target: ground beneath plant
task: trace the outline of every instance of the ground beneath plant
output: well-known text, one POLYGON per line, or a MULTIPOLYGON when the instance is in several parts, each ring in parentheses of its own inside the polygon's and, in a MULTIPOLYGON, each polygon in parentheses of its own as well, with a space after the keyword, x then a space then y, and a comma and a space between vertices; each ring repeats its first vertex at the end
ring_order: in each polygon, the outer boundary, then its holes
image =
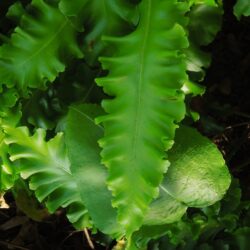
MULTIPOLYGON (((223 26, 215 41, 205 49, 212 53, 212 64, 203 83, 207 89, 206 94, 202 97, 195 98, 192 104, 194 109, 198 111, 201 115, 200 121, 196 125, 199 130, 204 134, 208 136, 218 145, 226 160, 232 174, 240 180, 244 199, 250 199, 250 160, 250 60, 250 18, 243 18, 239 23, 231 12, 235 1, 233 0, 224 1, 225 7, 225 12, 223 20, 223 26)), ((43 222, 36 222, 26 217, 16 206, 11 195, 7 194, 5 198, 9 208, 0 208, 0 249, 47 250, 68 250, 91 249, 91 241, 97 249, 111 249, 112 242, 108 248, 101 245, 100 241, 108 243, 108 240, 99 235, 90 235, 81 231, 77 231, 68 223, 63 210, 59 211, 56 215, 50 216, 43 222)), ((4 200, 0 201, 0 206, 5 207, 4 200)))

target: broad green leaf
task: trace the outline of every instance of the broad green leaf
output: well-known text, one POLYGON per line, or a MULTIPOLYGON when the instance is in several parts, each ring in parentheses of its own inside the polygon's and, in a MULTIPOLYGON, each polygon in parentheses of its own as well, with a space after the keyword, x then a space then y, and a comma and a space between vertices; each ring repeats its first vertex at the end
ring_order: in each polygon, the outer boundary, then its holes
POLYGON ((103 123, 105 133, 104 138, 100 140, 100 144, 103 149, 101 153, 102 157, 102 163, 109 169, 108 186, 114 196, 112 205, 118 209, 118 220, 126 230, 126 234, 129 238, 133 231, 137 230, 142 224, 144 215, 150 202, 158 195, 158 187, 169 164, 166 160, 165 150, 172 147, 177 122, 183 119, 185 112, 184 96, 180 89, 187 78, 185 65, 181 51, 188 45, 184 30, 181 25, 186 22, 184 14, 187 10, 187 5, 176 1, 145 0, 139 5, 140 21, 136 30, 127 36, 119 37, 105 37, 106 41, 112 44, 113 57, 107 57, 101 58, 103 68, 109 70, 109 76, 97 79, 98 85, 103 86, 104 92, 115 97, 111 100, 106 100, 101 104, 108 114, 98 118, 97 122, 103 123))
POLYGON ((221 153, 213 143, 194 129, 182 125, 176 132, 176 141, 173 147, 169 152, 169 159, 171 164, 160 187, 160 195, 151 205, 149 210, 144 220, 144 225, 158 225, 171 223, 180 219, 188 207, 205 207, 213 204, 222 198, 229 187, 230 183, 230 176, 221 153), (166 209, 163 209, 164 205, 166 209))
POLYGON ((105 167, 100 164, 100 149, 97 142, 103 134, 103 127, 95 125, 94 120, 95 117, 103 113, 102 109, 96 105, 90 105, 84 104, 82 105, 70 107, 70 110, 67 118, 66 133, 66 143, 71 164, 71 169, 72 173, 75 177, 76 182, 83 201, 96 227, 106 234, 112 235, 118 238, 118 236, 122 236, 124 232, 117 223, 116 218, 116 211, 111 205, 111 192, 106 187, 106 182, 107 172, 105 167))
POLYGON ((236 16, 239 21, 242 15, 245 16, 250 16, 250 1, 248 0, 237 0, 237 1, 234 7, 233 12, 234 10, 234 15, 236 16))
POLYGON ((34 135, 30 136, 27 127, 22 127, 14 128, 10 126, 3 126, 6 135, 4 141, 9 147, 8 151, 13 167, 25 179, 29 178, 30 188, 35 191, 36 196, 40 202, 45 201, 49 212, 55 212, 59 207, 63 207, 67 208, 67 216, 72 223, 78 228, 82 229, 83 227, 90 226, 88 215, 81 198, 74 177, 71 172, 69 159, 68 159, 62 133, 58 133, 54 138, 48 141, 45 140, 46 132, 42 129, 37 129, 34 135))
MULTIPOLYGON (((187 205, 182 202, 181 202, 174 197, 170 195, 169 194, 168 190, 162 185, 160 187, 160 194, 158 198, 152 202, 143 222, 144 225, 163 225, 172 223, 177 221, 181 219, 181 218, 185 213, 187 209, 187 205)), ((166 179, 168 179, 167 176, 166 179)))
POLYGON ((9 87, 14 86, 24 95, 27 95, 27 88, 44 88, 47 81, 53 82, 60 72, 64 71, 68 57, 82 57, 82 53, 77 45, 76 36, 76 32, 67 17, 66 17, 54 6, 48 4, 41 0, 33 0, 29 8, 33 11, 22 16, 20 26, 17 27, 12 35, 9 43, 5 44, 0 47, 0 66, 1 84, 4 84, 9 87))
MULTIPOLYGON (((182 125, 176 132, 176 141, 173 147, 168 153, 171 164, 160 187, 160 196, 151 204, 150 208, 145 217, 143 227, 133 235, 133 240, 140 244, 145 245, 151 239, 155 239, 165 234, 170 230, 168 224, 179 221, 188 207, 205 207, 213 204, 222 198, 230 185, 230 175, 220 152, 213 143, 194 129, 182 125)), ((176 224, 177 229, 181 226, 185 227, 185 223, 181 222, 180 224, 176 224)))
POLYGON ((176 133, 176 141, 179 142, 175 144, 172 150, 169 154, 169 160, 171 164, 162 185, 168 192, 173 197, 191 207, 203 207, 211 205, 222 198, 229 187, 231 180, 230 175, 221 154, 215 145, 208 139, 201 135, 193 129, 187 127, 183 127, 176 133))

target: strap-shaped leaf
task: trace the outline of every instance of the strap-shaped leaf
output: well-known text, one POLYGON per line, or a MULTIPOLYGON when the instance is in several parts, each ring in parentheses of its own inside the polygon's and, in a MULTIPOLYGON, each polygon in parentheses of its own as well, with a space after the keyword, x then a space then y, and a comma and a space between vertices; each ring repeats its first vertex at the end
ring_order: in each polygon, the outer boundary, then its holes
POLYGON ((4 141, 9 147, 10 160, 14 162, 13 164, 17 172, 19 172, 24 179, 30 178, 30 188, 35 191, 36 196, 40 202, 46 200, 46 205, 49 211, 53 212, 60 207, 68 208, 67 218, 78 228, 82 228, 90 225, 88 219, 87 211, 84 206, 77 186, 74 177, 71 172, 70 167, 70 163, 68 159, 62 133, 57 134, 55 137, 47 142, 45 140, 46 132, 42 129, 37 129, 36 133, 31 137, 27 128, 23 127, 14 128, 9 126, 4 126, 4 131, 6 134, 4 141))
POLYGON ((33 0, 30 9, 32 10, 31 14, 26 14, 22 16, 20 26, 15 29, 12 35, 9 43, 5 44, 0 47, 0 74, 1 76, 0 83, 9 86, 15 85, 22 94, 27 94, 27 88, 40 88, 44 87, 46 82, 48 81, 52 82, 57 77, 58 73, 64 71, 66 62, 68 58, 73 56, 78 57, 82 57, 82 53, 77 45, 76 36, 76 32, 67 17, 66 17, 60 12, 56 6, 50 5, 43 0, 33 0))
POLYGON ((185 67, 181 50, 188 45, 182 25, 185 21, 184 14, 186 10, 186 5, 177 1, 143 0, 139 7, 140 13, 140 22, 135 32, 121 38, 111 37, 104 38, 112 44, 113 57, 100 58, 104 69, 109 69, 108 76, 97 80, 98 85, 103 86, 105 93, 116 97, 112 100, 106 100, 101 103, 108 114, 97 119, 98 122, 103 122, 105 134, 104 138, 99 141, 102 148, 102 161, 109 169, 108 185, 114 197, 113 205, 118 208, 118 216, 120 223, 125 227, 128 238, 142 223, 144 214, 151 200, 158 195, 158 187, 169 163, 165 160, 165 150, 172 146, 177 122, 183 119, 185 112, 184 97, 180 90, 186 78, 185 67))

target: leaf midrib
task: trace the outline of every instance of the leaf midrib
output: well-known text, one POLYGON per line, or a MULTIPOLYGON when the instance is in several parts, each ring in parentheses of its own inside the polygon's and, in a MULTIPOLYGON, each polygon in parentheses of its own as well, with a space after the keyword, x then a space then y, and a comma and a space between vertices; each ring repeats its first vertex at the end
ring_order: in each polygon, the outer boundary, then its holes
POLYGON ((20 67, 24 65, 29 61, 31 60, 39 54, 40 54, 40 52, 47 48, 56 38, 62 31, 66 25, 67 25, 69 21, 66 18, 65 21, 63 23, 52 37, 42 46, 33 54, 25 60, 16 66, 19 67, 20 67))
POLYGON ((147 5, 147 11, 145 21, 145 34, 144 32, 142 47, 140 55, 140 60, 139 77, 138 84, 136 84, 136 98, 139 102, 136 102, 135 115, 135 119, 134 123, 135 131, 132 138, 132 159, 130 160, 136 160, 137 156, 137 147, 139 135, 141 121, 141 117, 142 97, 142 93, 143 87, 142 89, 144 79, 145 65, 145 61, 147 49, 147 44, 149 35, 149 31, 151 14, 151 0, 145 0, 145 1, 147 5))

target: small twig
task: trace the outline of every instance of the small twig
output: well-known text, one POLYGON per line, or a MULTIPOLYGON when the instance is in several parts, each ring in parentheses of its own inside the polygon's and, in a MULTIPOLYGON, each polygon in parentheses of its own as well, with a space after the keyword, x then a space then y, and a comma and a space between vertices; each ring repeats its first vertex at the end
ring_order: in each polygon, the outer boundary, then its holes
POLYGON ((247 118, 250 118, 250 114, 244 113, 245 112, 236 111, 234 112, 233 113, 233 114, 247 118))
POLYGON ((234 124, 236 125, 231 125, 225 128, 225 130, 233 129, 234 128, 244 126, 250 125, 250 122, 241 122, 243 123, 234 124))
POLYGON ((10 218, 10 216, 6 215, 4 212, 0 211, 0 215, 1 215, 6 218, 10 218))
POLYGON ((241 164, 237 166, 238 167, 234 170, 231 170, 236 173, 240 173, 242 170, 243 172, 243 170, 246 166, 250 165, 250 159, 248 159, 248 160, 241 164))
POLYGON ((88 90, 87 91, 87 92, 84 97, 83 99, 84 103, 89 96, 93 89, 95 85, 96 84, 92 83, 88 90))
POLYGON ((90 248, 94 250, 95 248, 95 247, 90 237, 87 229, 85 228, 84 227, 83 231, 88 243, 90 247, 90 248))
POLYGON ((72 232, 64 239, 63 240, 60 244, 61 247, 67 239, 68 240, 71 236, 72 236, 77 233, 79 233, 83 231, 81 230, 76 230, 72 232))

